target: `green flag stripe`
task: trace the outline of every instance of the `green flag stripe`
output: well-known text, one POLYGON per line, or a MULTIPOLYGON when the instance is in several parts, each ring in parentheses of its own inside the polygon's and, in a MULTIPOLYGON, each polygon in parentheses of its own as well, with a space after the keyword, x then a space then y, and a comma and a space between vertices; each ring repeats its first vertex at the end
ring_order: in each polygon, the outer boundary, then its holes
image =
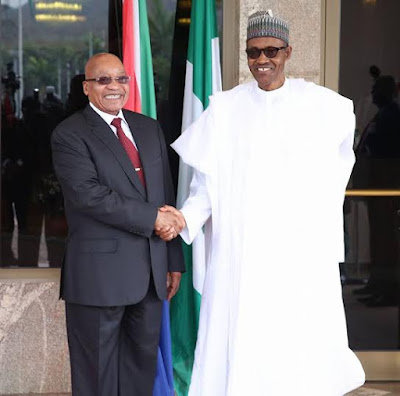
POLYGON ((150 40, 146 0, 139 0, 139 25, 141 44, 141 52, 140 56, 141 70, 141 95, 142 113, 155 119, 157 118, 156 111, 156 105, 154 85, 154 81, 150 40))
POLYGON ((175 388, 177 395, 182 396, 187 395, 188 387, 190 383, 192 370, 194 359, 194 352, 197 338, 197 334, 201 297, 193 288, 192 255, 192 247, 182 242, 186 266, 186 272, 182 275, 179 293, 175 298, 179 298, 179 303, 173 300, 170 306, 170 310, 171 318, 176 318, 171 328, 171 337, 173 341, 173 351, 174 373, 175 388))
POLYGON ((212 93, 212 59, 211 40, 217 36, 217 27, 215 11, 215 0, 203 0, 201 1, 193 1, 191 13, 191 22, 189 38, 188 57, 188 61, 193 64, 193 91, 203 104, 204 109, 209 105, 209 97, 212 93))

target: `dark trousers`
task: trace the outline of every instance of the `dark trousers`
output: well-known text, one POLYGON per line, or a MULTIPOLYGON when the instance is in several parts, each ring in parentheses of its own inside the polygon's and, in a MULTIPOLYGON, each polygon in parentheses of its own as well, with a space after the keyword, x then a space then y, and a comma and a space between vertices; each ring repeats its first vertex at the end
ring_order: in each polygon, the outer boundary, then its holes
POLYGON ((153 280, 151 279, 149 289, 144 299, 136 304, 126 306, 108 307, 98 307, 67 303, 66 308, 67 330, 71 364, 72 396, 151 396, 155 377, 161 321, 162 303, 158 298, 155 291, 153 280))

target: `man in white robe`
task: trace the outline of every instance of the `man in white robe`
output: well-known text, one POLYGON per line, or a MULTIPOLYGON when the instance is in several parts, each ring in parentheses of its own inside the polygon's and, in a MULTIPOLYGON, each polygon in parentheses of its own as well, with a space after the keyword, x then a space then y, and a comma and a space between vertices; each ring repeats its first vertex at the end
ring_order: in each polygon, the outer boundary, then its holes
MULTIPOLYGON (((249 17, 247 48, 248 66, 256 81, 211 96, 208 109, 172 145, 184 162, 195 169, 190 196, 181 209, 187 225, 181 235, 186 243, 191 243, 199 230, 211 216, 212 232, 202 298, 197 346, 189 396, 292 396, 341 396, 365 383, 364 372, 355 354, 349 350, 338 263, 343 260, 343 207, 344 194, 354 161, 352 148, 355 125, 352 102, 332 91, 300 79, 285 79, 284 66, 293 51, 288 42, 288 28, 286 23, 272 16, 270 12, 259 12, 249 17)), ((166 239, 172 238, 173 230, 164 229, 158 232, 166 239)))

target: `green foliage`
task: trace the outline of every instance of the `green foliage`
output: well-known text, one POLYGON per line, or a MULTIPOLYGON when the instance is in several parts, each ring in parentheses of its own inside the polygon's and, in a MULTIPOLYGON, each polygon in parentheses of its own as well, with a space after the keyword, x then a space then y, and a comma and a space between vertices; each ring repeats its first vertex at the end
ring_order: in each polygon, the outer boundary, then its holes
POLYGON ((157 95, 157 100, 166 100, 168 97, 168 90, 170 71, 170 64, 173 39, 175 14, 167 10, 161 0, 152 0, 149 9, 149 24, 153 61, 153 65, 155 81, 158 90, 157 95))
MULTIPOLYGON (((59 80, 61 83, 62 100, 65 101, 69 83, 68 78, 72 78, 75 74, 84 72, 84 65, 89 57, 90 38, 94 53, 106 51, 107 29, 105 23, 107 19, 108 2, 95 0, 85 0, 84 5, 85 12, 88 17, 87 22, 74 24, 62 23, 44 23, 35 21, 28 2, 23 7, 22 13, 23 21, 23 55, 24 77, 24 96, 31 95, 34 88, 39 88, 42 99, 47 85, 54 85, 57 91, 59 80), (93 31, 91 39, 88 31, 93 31)), ((5 64, 10 61, 16 61, 18 56, 17 50, 18 42, 18 9, 0 5, 0 72, 5 73, 5 64)))
POLYGON ((174 28, 174 20, 175 16, 173 12, 167 11, 161 0, 152 0, 150 9, 149 10, 149 24, 152 49, 157 55, 161 53, 164 57, 169 58, 171 54, 174 28))
MULTIPOLYGON (((39 44, 35 41, 26 40, 24 43, 23 60, 24 64, 24 88, 25 96, 30 95, 34 88, 39 88, 42 99, 47 85, 58 86, 58 78, 61 77, 62 99, 65 101, 69 83, 67 80, 68 72, 71 79, 75 74, 84 72, 84 66, 89 56, 89 35, 85 35, 80 41, 45 43, 39 44)), ((96 53, 105 51, 105 46, 104 39, 93 35, 92 39, 93 53, 96 53)), ((0 45, 0 54, 3 64, 11 59, 15 56, 15 52, 9 50, 0 45)))
POLYGON ((51 60, 33 54, 29 55, 25 54, 25 62, 24 72, 25 76, 24 81, 26 85, 26 92, 32 92, 33 88, 39 88, 42 93, 46 85, 56 85, 56 69, 54 64, 49 61, 51 60))

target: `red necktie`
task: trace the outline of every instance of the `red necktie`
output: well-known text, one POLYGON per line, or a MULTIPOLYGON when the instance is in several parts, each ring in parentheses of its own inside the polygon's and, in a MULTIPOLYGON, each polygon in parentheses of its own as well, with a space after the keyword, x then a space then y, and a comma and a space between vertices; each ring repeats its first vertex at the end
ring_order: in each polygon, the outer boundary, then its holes
POLYGON ((121 124, 122 118, 115 118, 111 123, 116 129, 118 138, 123 146, 131 161, 144 187, 146 185, 145 182, 144 174, 139 154, 137 149, 130 139, 126 136, 122 129, 121 124))

